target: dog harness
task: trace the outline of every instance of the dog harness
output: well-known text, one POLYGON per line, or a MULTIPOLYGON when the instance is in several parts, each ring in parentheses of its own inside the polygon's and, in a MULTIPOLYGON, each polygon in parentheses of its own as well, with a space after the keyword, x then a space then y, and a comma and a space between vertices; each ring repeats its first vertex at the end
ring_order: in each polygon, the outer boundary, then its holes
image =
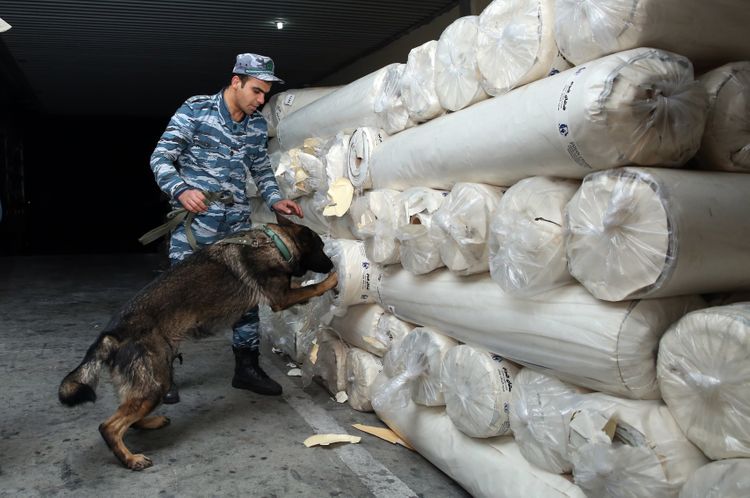
POLYGON ((286 263, 292 264, 294 262, 294 258, 288 247, 278 235, 278 234, 265 224, 263 224, 257 229, 261 231, 268 237, 268 241, 262 241, 255 237, 248 237, 254 230, 249 232, 247 235, 239 237, 231 237, 220 240, 215 244, 236 244, 245 245, 258 248, 259 246, 274 244, 284 259, 286 263))

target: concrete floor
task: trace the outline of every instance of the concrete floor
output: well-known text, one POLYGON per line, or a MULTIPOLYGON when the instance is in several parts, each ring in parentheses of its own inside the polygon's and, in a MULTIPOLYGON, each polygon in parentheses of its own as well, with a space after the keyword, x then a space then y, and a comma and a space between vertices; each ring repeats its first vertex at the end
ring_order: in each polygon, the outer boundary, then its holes
POLYGON ((233 365, 229 335, 184 344, 185 364, 176 368, 183 401, 176 405, 158 407, 155 413, 171 416, 171 425, 156 432, 130 430, 125 439, 131 450, 151 456, 154 466, 138 474, 122 467, 100 437, 97 428, 116 408, 116 398, 105 374, 99 384, 97 402, 73 408, 63 407, 57 400, 57 388, 62 377, 79 363, 86 349, 119 306, 155 275, 160 261, 153 255, 129 255, 121 256, 75 256, 0 258, 0 496, 324 496, 422 496, 449 497, 468 496, 458 485, 416 453, 352 429, 353 422, 383 426, 373 414, 362 414, 336 402, 316 383, 303 389, 298 378, 285 377, 287 368, 281 358, 265 355, 263 361, 269 374, 283 383, 283 397, 265 397, 230 387, 233 365), (301 442, 317 432, 343 432, 362 436, 361 444, 306 449, 301 442))

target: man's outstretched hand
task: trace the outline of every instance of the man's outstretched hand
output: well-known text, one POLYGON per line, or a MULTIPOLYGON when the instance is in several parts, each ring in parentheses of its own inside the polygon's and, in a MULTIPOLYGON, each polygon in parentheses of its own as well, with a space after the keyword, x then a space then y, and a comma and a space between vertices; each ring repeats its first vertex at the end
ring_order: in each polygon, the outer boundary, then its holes
POLYGON ((297 215, 300 219, 304 217, 301 206, 294 201, 287 199, 285 199, 277 202, 272 206, 274 211, 281 214, 288 215, 297 215))

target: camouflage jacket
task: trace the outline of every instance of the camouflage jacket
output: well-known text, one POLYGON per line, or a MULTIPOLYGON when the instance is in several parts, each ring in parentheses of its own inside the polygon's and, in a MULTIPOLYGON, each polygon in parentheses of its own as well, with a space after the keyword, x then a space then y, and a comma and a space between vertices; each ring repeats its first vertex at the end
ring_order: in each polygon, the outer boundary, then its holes
POLYGON ((183 191, 193 188, 209 191, 230 191, 234 198, 235 208, 249 213, 249 203, 246 192, 246 182, 250 173, 263 199, 269 207, 282 199, 267 153, 267 123, 258 110, 238 123, 232 120, 224 99, 223 90, 212 96, 203 95, 191 97, 177 110, 160 139, 150 159, 150 165, 160 189, 169 195, 174 205, 180 206, 176 199, 183 191))

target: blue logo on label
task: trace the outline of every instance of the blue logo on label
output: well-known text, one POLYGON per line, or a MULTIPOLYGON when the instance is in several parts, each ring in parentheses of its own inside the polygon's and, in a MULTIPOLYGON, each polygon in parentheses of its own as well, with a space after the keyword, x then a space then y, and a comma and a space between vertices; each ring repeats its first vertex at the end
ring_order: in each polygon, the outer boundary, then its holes
POLYGON ((563 136, 567 136, 569 132, 568 126, 565 124, 559 124, 559 133, 563 136))
POLYGON ((369 267, 369 262, 362 262, 362 265, 364 269, 368 269, 369 267))

